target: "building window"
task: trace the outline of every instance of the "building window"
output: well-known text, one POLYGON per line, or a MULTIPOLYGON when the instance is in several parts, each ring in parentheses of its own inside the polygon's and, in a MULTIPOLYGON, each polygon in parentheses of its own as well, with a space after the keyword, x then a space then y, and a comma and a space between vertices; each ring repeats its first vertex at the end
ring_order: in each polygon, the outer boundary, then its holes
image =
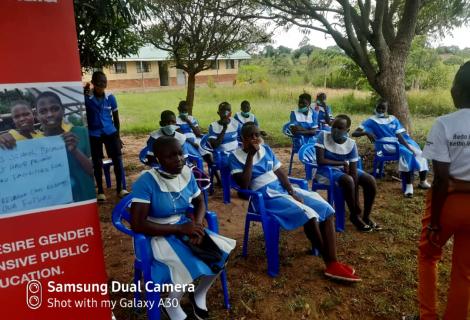
POLYGON ((231 59, 227 60, 225 62, 226 69, 235 69, 235 60, 231 59))
POLYGON ((137 73, 146 73, 150 72, 151 66, 149 61, 137 61, 136 63, 137 73))
POLYGON ((219 68, 219 61, 217 60, 212 60, 211 62, 210 69, 214 70, 218 70, 219 68))
POLYGON ((116 74, 123 73, 127 73, 127 69, 126 62, 118 62, 114 63, 114 70, 116 74))

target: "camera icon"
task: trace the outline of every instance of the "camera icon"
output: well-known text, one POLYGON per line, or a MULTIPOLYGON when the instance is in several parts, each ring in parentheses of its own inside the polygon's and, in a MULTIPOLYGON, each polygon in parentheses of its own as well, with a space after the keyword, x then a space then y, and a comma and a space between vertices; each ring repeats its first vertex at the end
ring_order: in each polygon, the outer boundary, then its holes
POLYGON ((33 280, 29 281, 26 287, 26 302, 27 306, 31 309, 37 309, 41 306, 42 302, 42 287, 41 283, 37 280, 33 280))

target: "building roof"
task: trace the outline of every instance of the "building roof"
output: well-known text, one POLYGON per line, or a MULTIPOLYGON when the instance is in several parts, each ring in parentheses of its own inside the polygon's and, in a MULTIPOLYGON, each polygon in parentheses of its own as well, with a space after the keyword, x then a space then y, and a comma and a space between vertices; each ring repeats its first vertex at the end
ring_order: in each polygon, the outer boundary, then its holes
MULTIPOLYGON (((137 54, 131 55, 127 57, 120 57, 116 60, 121 61, 161 61, 170 60, 170 56, 168 52, 160 49, 158 49, 150 45, 148 45, 140 48, 137 54)), ((231 54, 219 57, 219 60, 235 59, 238 60, 250 59, 252 57, 248 53, 242 50, 238 50, 231 54)))

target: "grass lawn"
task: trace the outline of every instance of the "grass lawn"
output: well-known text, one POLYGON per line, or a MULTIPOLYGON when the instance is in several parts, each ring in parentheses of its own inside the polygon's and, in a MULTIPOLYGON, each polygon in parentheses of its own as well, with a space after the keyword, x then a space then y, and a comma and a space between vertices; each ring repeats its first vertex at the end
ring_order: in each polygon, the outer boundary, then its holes
MULTIPOLYGON (((293 86, 289 87, 260 85, 249 86, 223 86, 215 88, 203 87, 197 88, 193 114, 198 120, 203 131, 207 129, 210 123, 218 119, 217 110, 218 104, 223 101, 231 103, 233 113, 239 111, 241 101, 246 100, 251 101, 252 111, 257 117, 262 129, 270 133, 267 142, 275 146, 286 146, 291 143, 281 132, 282 125, 288 121, 290 112, 296 105, 298 95, 305 90, 313 95, 317 92, 326 90, 311 87, 293 86)), ((185 89, 173 89, 150 92, 122 93, 117 94, 122 122, 121 128, 124 134, 131 134, 146 135, 159 127, 160 113, 168 109, 177 113, 177 103, 185 98, 185 89)), ((368 93, 359 91, 347 90, 337 90, 327 89, 328 100, 335 114, 345 113, 351 116, 353 122, 352 129, 356 128, 369 114, 363 112, 369 108, 371 99, 368 93), (351 111, 361 110, 357 113, 351 111)), ((413 134, 418 142, 422 143, 434 119, 433 117, 420 117, 413 118, 413 134)))

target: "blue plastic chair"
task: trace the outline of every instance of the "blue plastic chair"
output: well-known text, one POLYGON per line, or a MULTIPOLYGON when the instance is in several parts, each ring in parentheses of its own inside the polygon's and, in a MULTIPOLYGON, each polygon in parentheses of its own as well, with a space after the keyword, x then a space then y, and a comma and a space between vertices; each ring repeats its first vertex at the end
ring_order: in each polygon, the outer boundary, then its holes
POLYGON ((302 135, 295 135, 292 133, 290 128, 293 124, 291 122, 287 122, 289 123, 284 124, 282 130, 283 134, 290 138, 291 140, 292 146, 290 158, 289 163, 288 175, 291 175, 293 162, 294 158, 294 155, 298 153, 302 145, 306 144, 307 143, 314 143, 316 140, 315 136, 310 137, 306 137, 302 135))
MULTIPOLYGON (((113 164, 111 159, 106 159, 102 161, 103 165, 103 170, 105 178, 106 186, 107 188, 111 188, 111 168, 113 164)), ((127 190, 126 177, 123 164, 122 159, 119 160, 122 173, 122 188, 127 190)))
MULTIPOLYGON (((279 273, 279 248, 280 226, 276 220, 267 214, 262 193, 250 190, 242 189, 233 182, 231 186, 241 194, 247 196, 249 199, 248 210, 246 216, 242 254, 245 258, 248 253, 248 249, 249 231, 251 222, 261 222, 264 235, 267 260, 268 265, 267 270, 268 275, 275 278, 279 273)), ((308 184, 305 179, 288 178, 291 183, 299 185, 300 188, 308 190, 308 184)), ((312 247, 315 255, 318 255, 318 251, 312 247)))
MULTIPOLYGON (((376 140, 374 143, 375 148, 375 152, 373 163, 373 170, 372 175, 377 179, 381 179, 384 175, 384 166, 386 162, 392 162, 399 161, 400 155, 400 150, 399 152, 400 145, 398 141, 390 141, 376 140), (390 152, 390 150, 395 150, 394 152, 390 152)), ((406 183, 403 174, 401 176, 402 188, 403 193, 406 188, 406 183)))
MULTIPOLYGON (((344 232, 345 228, 345 203, 343 194, 341 189, 335 183, 323 184, 318 182, 315 177, 318 167, 316 157, 315 147, 313 143, 309 143, 302 146, 299 151, 299 159, 304 165, 306 177, 306 181, 312 181, 312 191, 322 190, 326 190, 328 203, 335 208, 335 228, 337 232, 344 232)), ((321 168, 326 170, 328 181, 333 181, 333 172, 331 168, 327 166, 321 166, 321 168)))
MULTIPOLYGON (((214 177, 217 171, 221 172, 220 173, 223 192, 223 200, 224 204, 230 203, 231 199, 231 188, 230 190, 231 185, 230 168, 227 166, 223 165, 222 160, 222 152, 213 149, 208 140, 210 135, 206 134, 201 138, 200 145, 203 149, 213 154, 214 161, 214 165, 209 167, 209 174, 211 182, 211 187, 213 189, 214 181, 214 177)), ((211 193, 213 191, 211 188, 211 193)))
MULTIPOLYGON (((112 215, 112 221, 114 226, 120 231, 132 237, 133 239, 135 257, 134 262, 134 274, 133 283, 137 286, 143 277, 145 283, 163 284, 169 282, 169 276, 167 269, 164 265, 154 260, 150 243, 151 237, 136 233, 122 222, 130 223, 130 214, 128 210, 132 199, 132 195, 128 195, 119 202, 113 210, 112 215), (158 279, 155 280, 151 274, 157 275, 158 279)), ((160 301, 160 292, 145 291, 144 296, 145 300, 156 302, 153 308, 147 307, 148 320, 160 320, 160 310, 158 306, 158 301, 160 301)), ((226 309, 230 309, 230 307, 226 271, 224 270, 220 276, 224 298, 224 305, 226 309)), ((216 214, 207 210, 205 218, 208 224, 208 229, 214 232, 218 233, 218 223, 216 214)), ((140 292, 135 292, 133 297, 138 301, 142 300, 142 296, 140 292)), ((150 287, 154 286, 151 284, 150 287)))

